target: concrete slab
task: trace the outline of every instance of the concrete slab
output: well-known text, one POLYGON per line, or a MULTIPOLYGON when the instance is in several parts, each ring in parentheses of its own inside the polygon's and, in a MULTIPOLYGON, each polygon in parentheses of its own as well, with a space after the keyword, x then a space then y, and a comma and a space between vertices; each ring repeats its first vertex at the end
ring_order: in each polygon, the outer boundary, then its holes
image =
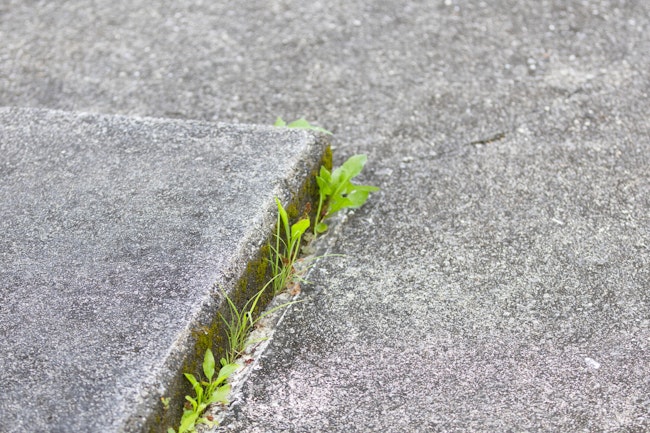
POLYGON ((308 278, 314 286, 303 288, 305 302, 292 307, 274 333, 274 337, 235 399, 230 413, 217 432, 325 432, 610 431, 648 431, 650 427, 650 184, 650 141, 647 135, 629 133, 614 142, 618 129, 613 121, 601 137, 586 139, 579 133, 556 135, 514 133, 501 140, 479 147, 472 145, 453 155, 394 162, 390 176, 373 176, 382 187, 360 211, 354 212, 331 239, 322 238, 321 252, 345 254, 344 258, 323 259, 308 278))
MULTIPOLYGON (((142 431, 150 428, 163 410, 159 397, 177 395, 182 365, 193 352, 196 331, 210 326, 222 301, 221 290, 230 291, 269 234, 275 219, 275 195, 285 200, 299 189, 308 173, 320 160, 325 142, 307 132, 266 127, 220 125, 204 122, 143 119, 31 109, 1 108, 0 113, 0 226, 2 231, 0 269, 0 432, 142 431)), ((182 394, 172 404, 182 407, 182 394)))

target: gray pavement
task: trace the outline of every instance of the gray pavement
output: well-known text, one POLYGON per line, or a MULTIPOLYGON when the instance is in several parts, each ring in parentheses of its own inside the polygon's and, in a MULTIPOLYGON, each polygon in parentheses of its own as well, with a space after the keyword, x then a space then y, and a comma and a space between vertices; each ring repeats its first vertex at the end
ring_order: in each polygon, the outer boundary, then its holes
POLYGON ((38 109, 0 109, 0 147, 3 157, 0 169, 0 226, 3 232, 0 266, 0 432, 80 432, 143 431, 165 412, 159 398, 167 396, 180 412, 186 385, 180 373, 192 363, 197 330, 211 328, 225 291, 233 295, 233 286, 266 240, 275 221, 275 195, 286 200, 290 192, 298 191, 311 166, 319 162, 324 143, 305 132, 261 127, 70 113, 38 109))
POLYGON ((348 256, 322 261, 314 271, 302 303, 289 311, 222 426, 229 431, 361 432, 366 431, 650 431, 650 217, 650 102, 650 37, 650 8, 645 2, 587 0, 579 2, 520 0, 353 3, 340 1, 167 2, 134 0, 127 2, 49 2, 36 9, 18 0, 0 5, 0 104, 148 116, 269 124, 279 115, 290 119, 304 115, 335 133, 336 163, 359 151, 370 155, 363 181, 383 188, 322 241, 321 248, 348 256))

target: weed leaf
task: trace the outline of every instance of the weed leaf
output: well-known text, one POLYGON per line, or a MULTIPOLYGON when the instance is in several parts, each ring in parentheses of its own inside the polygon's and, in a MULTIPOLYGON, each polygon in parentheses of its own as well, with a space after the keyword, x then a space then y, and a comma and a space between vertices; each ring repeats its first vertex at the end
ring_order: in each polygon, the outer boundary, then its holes
POLYGON ((232 387, 228 384, 220 387, 215 390, 212 394, 207 402, 209 404, 217 403, 228 404, 228 396, 232 387))
POLYGON ((200 391, 201 393, 202 391, 202 387, 193 375, 189 373, 184 373, 184 375, 192 385, 193 388, 197 394, 198 397, 200 391))
POLYGON ((279 215, 283 225, 285 232, 287 235, 290 233, 288 216, 279 199, 275 198, 278 209, 279 215))
POLYGON ((197 412, 185 410, 183 414, 179 428, 178 433, 184 433, 193 431, 197 420, 199 415, 197 412))
POLYGON ((205 353, 203 364, 203 370, 206 377, 209 381, 211 381, 215 371, 215 360, 212 351, 208 348, 205 353))
POLYGON ((331 132, 321 127, 316 126, 309 123, 306 119, 302 118, 298 119, 287 124, 281 117, 277 117, 276 121, 273 126, 280 127, 284 127, 300 129, 310 130, 318 132, 321 132, 326 134, 333 135, 331 132))
POLYGON ((296 240, 305 233, 305 231, 309 228, 310 222, 309 218, 305 218, 292 225, 291 230, 291 235, 292 241, 296 240))
POLYGON ((376 187, 364 185, 355 185, 350 181, 361 172, 367 161, 367 155, 359 154, 351 157, 339 167, 335 169, 330 173, 325 167, 321 167, 319 174, 316 179, 319 189, 319 204, 317 213, 315 218, 314 231, 315 235, 322 233, 327 230, 327 225, 322 223, 322 219, 326 218, 340 210, 346 208, 357 208, 363 205, 367 200, 369 193, 380 189, 376 187))
POLYGON ((234 364, 228 364, 222 367, 220 370, 216 380, 215 379, 215 383, 220 384, 233 374, 239 367, 238 365, 233 363, 234 364))

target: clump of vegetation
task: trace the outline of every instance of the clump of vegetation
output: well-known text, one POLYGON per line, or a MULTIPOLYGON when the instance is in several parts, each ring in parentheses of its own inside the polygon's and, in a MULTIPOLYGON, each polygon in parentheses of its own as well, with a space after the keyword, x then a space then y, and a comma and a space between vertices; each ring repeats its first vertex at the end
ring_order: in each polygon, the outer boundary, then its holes
MULTIPOLYGON (((212 425, 214 421, 209 417, 201 417, 208 406, 215 403, 228 404, 228 396, 230 392, 230 385, 225 383, 228 377, 237 370, 238 365, 226 362, 222 359, 222 365, 216 377, 214 377, 215 373, 215 360, 211 349, 206 349, 202 366, 206 380, 197 380, 193 374, 187 373, 183 374, 191 384, 195 393, 194 398, 188 395, 184 397, 187 400, 178 430, 178 433, 185 433, 194 432, 196 425, 202 423, 212 425)), ((176 430, 170 427, 167 433, 176 433, 176 430)))
POLYGON ((283 290, 291 283, 300 278, 299 273, 295 270, 295 265, 299 255, 303 235, 310 226, 310 222, 309 218, 304 218, 290 226, 289 218, 280 201, 276 198, 278 213, 276 225, 276 231, 274 235, 274 241, 270 245, 270 256, 269 260, 273 275, 274 295, 283 290))
POLYGON ((309 123, 306 119, 302 118, 298 119, 287 124, 281 117, 279 116, 273 126, 280 127, 284 127, 301 129, 312 130, 317 132, 321 132, 326 134, 333 135, 331 132, 321 127, 316 126, 309 123))
POLYGON ((222 364, 227 364, 234 363, 246 348, 246 341, 248 336, 256 324, 265 317, 282 308, 286 307, 300 301, 292 301, 275 307, 261 314, 256 316, 256 310, 260 299, 268 286, 278 279, 277 274, 271 280, 250 299, 248 301, 241 310, 237 308, 234 302, 224 293, 225 298, 228 304, 230 311, 230 319, 228 320, 222 315, 220 315, 226 327, 226 331, 228 343, 228 350, 224 359, 222 359, 222 364))
MULTIPOLYGON (((196 396, 185 396, 186 402, 178 431, 170 427, 167 433, 193 433, 197 424, 215 424, 211 416, 202 416, 208 406, 215 403, 227 405, 230 387, 226 380, 239 368, 235 361, 245 351, 248 336, 257 323, 265 317, 282 308, 300 301, 293 301, 275 307, 261 314, 256 313, 262 297, 267 288, 272 285, 274 295, 291 286, 299 286, 304 270, 300 272, 295 268, 299 258, 303 236, 311 226, 309 218, 303 218, 291 225, 290 219, 280 200, 276 198, 278 212, 274 236, 269 245, 272 277, 240 310, 230 297, 223 293, 229 308, 229 318, 219 314, 226 328, 228 347, 225 357, 220 360, 221 366, 216 376, 215 360, 211 349, 206 350, 202 366, 205 380, 198 380, 193 374, 183 373, 191 384, 196 396)), ((379 187, 354 184, 350 181, 361 172, 367 160, 366 155, 353 155, 341 166, 330 172, 324 165, 316 178, 319 189, 319 202, 314 224, 313 236, 326 231, 328 226, 322 221, 344 208, 358 208, 366 202, 370 192, 377 191, 379 187)), ((274 126, 305 129, 330 134, 330 132, 320 127, 312 125, 303 118, 287 123, 279 117, 274 126)), ((166 409, 169 404, 169 397, 160 399, 166 409)))
POLYGON ((324 167, 320 167, 320 173, 316 178, 319 189, 319 203, 315 219, 314 230, 314 235, 325 232, 329 226, 322 221, 343 208, 357 208, 363 205, 367 200, 370 192, 379 191, 379 187, 364 185, 356 185, 350 181, 361 172, 367 160, 367 156, 362 154, 352 156, 342 165, 331 172, 324 167))

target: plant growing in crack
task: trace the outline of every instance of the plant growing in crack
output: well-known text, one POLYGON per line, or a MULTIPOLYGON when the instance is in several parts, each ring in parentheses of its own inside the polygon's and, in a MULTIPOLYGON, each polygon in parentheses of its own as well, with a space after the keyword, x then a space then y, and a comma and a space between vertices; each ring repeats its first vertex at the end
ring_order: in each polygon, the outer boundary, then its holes
POLYGON ((298 119, 287 124, 281 117, 278 117, 274 125, 276 127, 284 127, 300 129, 313 130, 311 131, 321 132, 329 135, 333 135, 331 132, 321 127, 316 126, 309 123, 306 119, 302 118, 298 119))
MULTIPOLYGON (((268 259, 271 266, 272 277, 240 310, 233 300, 224 292, 229 311, 228 318, 218 313, 225 326, 228 344, 225 357, 220 360, 221 366, 216 377, 215 359, 211 350, 206 350, 202 366, 206 380, 199 380, 191 373, 183 373, 192 386, 195 396, 185 396, 186 402, 178 431, 170 427, 167 433, 193 433, 197 424, 215 424, 211 416, 202 416, 208 406, 215 403, 227 404, 231 386, 226 381, 239 367, 235 362, 246 348, 248 336, 259 321, 278 310, 300 301, 288 302, 270 309, 258 315, 256 311, 267 288, 272 285, 274 296, 291 285, 299 288, 299 284, 305 280, 301 277, 312 265, 311 261, 299 271, 296 265, 300 260, 301 243, 310 225, 310 218, 302 218, 292 225, 287 214, 279 199, 275 198, 278 211, 275 232, 269 245, 270 255, 268 259)), ((358 208, 366 202, 370 192, 377 191, 379 187, 354 184, 350 181, 361 172, 367 160, 366 155, 353 155, 341 166, 331 172, 322 166, 316 179, 319 190, 319 204, 314 220, 313 238, 327 230, 328 226, 322 221, 340 210, 346 208, 358 208)), ((328 130, 312 125, 302 118, 288 124, 278 117, 275 126, 305 129, 331 134, 328 130)), ((162 397, 161 400, 166 410, 169 404, 169 398, 162 397)), ((307 260, 314 260, 320 257, 311 257, 307 260)))
POLYGON ((343 164, 331 172, 324 167, 320 167, 320 172, 316 179, 319 189, 319 202, 314 225, 314 235, 325 232, 329 226, 322 221, 343 208, 357 208, 363 205, 367 200, 370 192, 379 191, 379 187, 364 185, 356 185, 350 181, 361 172, 367 160, 367 155, 360 154, 352 156, 343 164))
MULTIPOLYGON (((184 375, 191 384, 195 393, 194 397, 185 395, 186 403, 178 430, 178 433, 185 433, 194 432, 197 424, 212 424, 212 420, 208 417, 201 417, 208 406, 215 403, 228 404, 228 396, 230 392, 230 385, 225 383, 229 376, 237 370, 238 365, 233 363, 226 363, 222 359, 222 365, 215 378, 215 360, 211 349, 206 349, 202 366, 206 380, 197 380, 193 374, 189 373, 184 373, 184 375)), ((167 433, 176 433, 176 430, 170 427, 167 433)))
POLYGON ((278 310, 301 301, 292 301, 275 307, 256 316, 256 309, 263 294, 269 285, 277 279, 277 275, 271 280, 250 299, 248 301, 240 311, 229 296, 224 293, 225 298, 229 306, 230 320, 228 320, 221 313, 220 316, 226 327, 226 332, 228 343, 228 349, 225 358, 220 361, 226 365, 234 362, 242 353, 246 348, 247 338, 251 331, 260 320, 278 310))
POLYGON ((285 289, 290 284, 302 281, 300 277, 301 273, 297 271, 295 265, 299 255, 303 234, 309 229, 310 223, 309 218, 304 218, 291 225, 287 214, 280 201, 276 198, 278 213, 276 225, 276 231, 274 235, 274 242, 270 242, 270 255, 269 259, 273 276, 274 295, 285 289))

